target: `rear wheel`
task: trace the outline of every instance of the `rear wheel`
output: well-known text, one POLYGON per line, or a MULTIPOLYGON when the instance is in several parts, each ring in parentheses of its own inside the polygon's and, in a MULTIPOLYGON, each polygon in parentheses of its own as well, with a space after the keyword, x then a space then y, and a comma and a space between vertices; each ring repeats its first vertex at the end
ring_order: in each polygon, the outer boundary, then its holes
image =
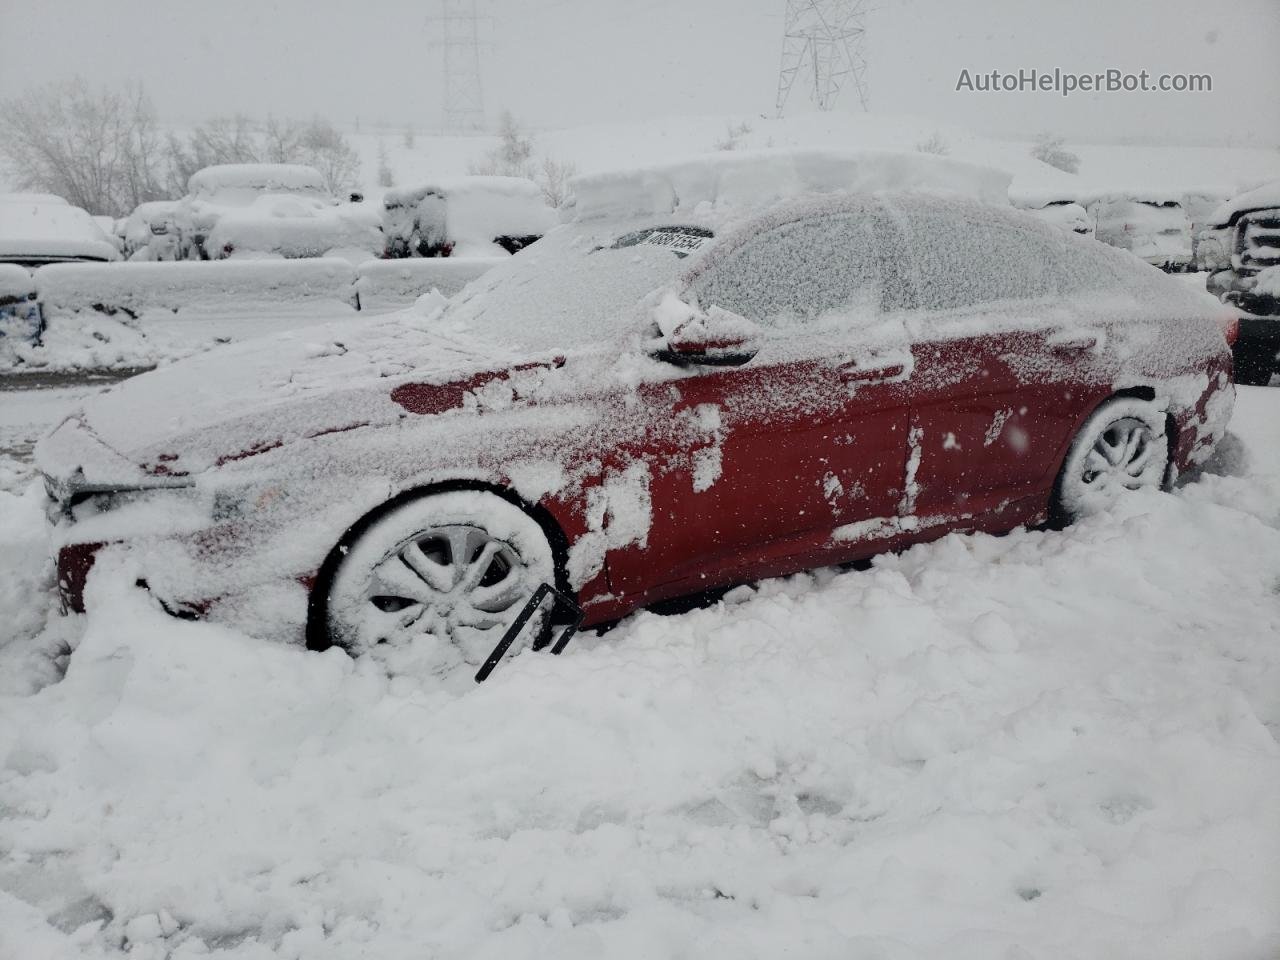
POLYGON ((1116 398, 1105 403, 1095 411, 1080 429, 1067 455, 1055 486, 1053 510, 1055 520, 1065 523, 1102 511, 1126 492, 1141 489, 1160 489, 1165 482, 1170 456, 1164 414, 1150 402, 1134 398, 1116 398))
MULTIPOLYGON (((354 656, 370 656, 382 662, 389 672, 444 675, 466 667, 479 667, 540 584, 555 581, 553 552, 539 524, 517 506, 490 492, 452 491, 421 497, 390 509, 365 528, 345 550, 321 598, 321 611, 329 642, 343 647, 354 656)), ((520 645, 526 645, 539 629, 535 621, 523 633, 520 645)))

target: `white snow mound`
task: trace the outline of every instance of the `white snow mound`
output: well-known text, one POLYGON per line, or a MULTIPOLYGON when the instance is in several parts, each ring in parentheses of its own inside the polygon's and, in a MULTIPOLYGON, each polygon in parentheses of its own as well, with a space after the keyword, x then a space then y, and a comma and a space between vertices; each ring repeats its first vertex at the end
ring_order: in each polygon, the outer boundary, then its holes
POLYGON ((892 191, 919 191, 962 195, 1006 206, 1012 177, 1004 171, 929 155, 871 151, 849 152, 818 150, 761 150, 713 153, 685 161, 638 169, 582 176, 573 180, 574 216, 580 220, 600 218, 624 219, 694 212, 703 203, 717 209, 757 208, 796 196, 817 193, 862 193, 892 191))

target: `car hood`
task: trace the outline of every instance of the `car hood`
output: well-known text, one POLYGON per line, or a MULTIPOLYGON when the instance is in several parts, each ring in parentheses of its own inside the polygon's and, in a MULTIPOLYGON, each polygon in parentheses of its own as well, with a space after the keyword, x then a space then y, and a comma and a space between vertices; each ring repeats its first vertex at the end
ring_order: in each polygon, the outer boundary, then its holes
POLYGON ((104 460, 67 442, 73 432, 82 447, 87 432, 108 449, 153 476, 187 475, 314 436, 395 422, 411 414, 442 412, 449 404, 436 402, 436 394, 453 395, 485 373, 538 364, 538 359, 506 352, 491 344, 430 332, 420 315, 412 313, 319 326, 222 347, 131 379, 93 400, 41 444, 36 456, 44 472, 64 474, 82 465, 71 460, 104 460))

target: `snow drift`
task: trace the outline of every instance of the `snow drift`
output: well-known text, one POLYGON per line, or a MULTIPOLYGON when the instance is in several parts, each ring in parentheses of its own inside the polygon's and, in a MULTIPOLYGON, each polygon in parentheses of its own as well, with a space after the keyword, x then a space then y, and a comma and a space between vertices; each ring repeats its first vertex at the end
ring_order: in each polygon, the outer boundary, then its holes
POLYGON ((246 311, 260 309, 265 305, 321 300, 352 301, 355 273, 349 262, 335 258, 295 260, 191 262, 130 262, 101 267, 81 264, 53 265, 39 269, 36 275, 38 294, 48 317, 92 311, 138 315, 148 310, 176 310, 195 307, 235 308, 246 311))
POLYGON ((714 607, 670 619, 642 613, 603 637, 583 636, 560 658, 528 652, 501 666, 489 683, 457 697, 409 675, 390 680, 340 653, 308 654, 214 626, 172 621, 131 588, 127 569, 107 571, 93 584, 99 613, 37 628, 49 601, 39 559, 39 494, 0 497, 5 570, 28 570, 22 590, 4 594, 0 714, 0 956, 222 959, 476 956, 482 957, 931 958, 1127 957, 1136 960, 1252 960, 1280 950, 1280 653, 1280 463, 1275 462, 1275 394, 1254 390, 1244 408, 1245 457, 1173 495, 1150 494, 1065 532, 951 537, 855 572, 822 571, 739 591, 714 607))
POLYGON ((914 191, 956 194, 1002 205, 1007 204, 1011 176, 999 170, 932 156, 885 152, 848 152, 813 150, 760 150, 710 154, 681 162, 574 178, 572 185, 575 201, 572 210, 576 219, 626 219, 694 211, 703 203, 714 208, 760 209, 780 200, 812 193, 869 193, 893 191, 914 191))

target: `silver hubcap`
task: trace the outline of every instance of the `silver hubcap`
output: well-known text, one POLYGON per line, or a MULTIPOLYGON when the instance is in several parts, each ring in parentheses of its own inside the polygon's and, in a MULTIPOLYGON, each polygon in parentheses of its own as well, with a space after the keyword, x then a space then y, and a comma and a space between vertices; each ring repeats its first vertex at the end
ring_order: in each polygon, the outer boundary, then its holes
POLYGON ((1147 424, 1137 418, 1124 418, 1109 425, 1097 438, 1084 459, 1080 478, 1087 489, 1102 491, 1133 489, 1158 485, 1161 477, 1155 476, 1155 468, 1163 469, 1163 438, 1155 436, 1147 424))
POLYGON ((364 594, 364 644, 389 643, 400 645, 427 634, 443 640, 457 640, 462 631, 488 631, 510 623, 531 592, 525 565, 512 547, 476 526, 453 525, 430 529, 400 545, 372 569, 364 594))

